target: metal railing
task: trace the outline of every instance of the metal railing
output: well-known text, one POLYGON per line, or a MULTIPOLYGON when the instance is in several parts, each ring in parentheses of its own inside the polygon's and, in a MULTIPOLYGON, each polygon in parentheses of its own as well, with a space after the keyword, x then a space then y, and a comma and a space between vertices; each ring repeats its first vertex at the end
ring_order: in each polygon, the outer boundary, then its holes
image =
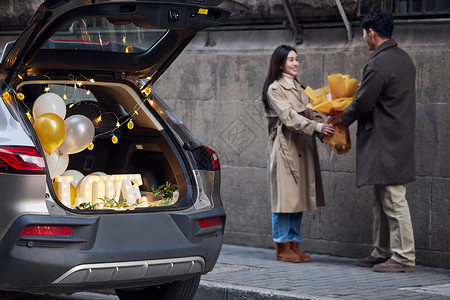
POLYGON ((433 17, 431 16, 441 17, 445 15, 450 16, 450 0, 358 0, 357 5, 357 16, 363 15, 376 8, 383 10, 391 11, 394 16, 403 17, 433 17))

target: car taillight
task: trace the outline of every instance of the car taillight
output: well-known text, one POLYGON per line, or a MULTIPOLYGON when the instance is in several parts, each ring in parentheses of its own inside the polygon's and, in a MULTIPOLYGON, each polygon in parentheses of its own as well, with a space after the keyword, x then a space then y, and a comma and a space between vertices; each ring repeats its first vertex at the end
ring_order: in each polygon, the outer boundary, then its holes
POLYGON ((0 149, 0 172, 14 174, 46 174, 44 158, 42 156, 34 147, 24 146, 2 146, 0 149))
POLYGON ((192 150, 192 152, 196 160, 197 166, 197 168, 201 170, 216 171, 220 171, 220 163, 218 155, 215 151, 205 146, 200 146, 202 147, 197 147, 196 149, 192 150))
POLYGON ((210 156, 212 163, 212 170, 215 171, 220 171, 220 163, 218 155, 215 151, 205 146, 204 147, 204 148, 210 156))
POLYGON ((222 224, 222 221, 220 217, 215 217, 213 218, 204 219, 198 220, 198 221, 200 228, 206 228, 211 227, 218 226, 222 224))
POLYGON ((47 226, 40 225, 36 226, 27 226, 22 230, 21 235, 34 236, 70 236, 72 229, 72 227, 68 226, 47 226))

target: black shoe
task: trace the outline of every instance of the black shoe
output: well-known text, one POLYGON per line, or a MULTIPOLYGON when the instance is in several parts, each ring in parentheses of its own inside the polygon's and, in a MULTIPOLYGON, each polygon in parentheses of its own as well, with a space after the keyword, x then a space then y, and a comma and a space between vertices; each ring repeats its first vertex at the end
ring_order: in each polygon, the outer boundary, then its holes
POLYGON ((415 266, 412 266, 401 263, 396 261, 392 259, 387 260, 389 261, 379 264, 375 265, 373 268, 374 271, 379 272, 387 272, 391 273, 404 272, 415 272, 416 270, 415 266))
POLYGON ((389 260, 389 258, 376 258, 370 255, 369 256, 362 258, 358 259, 356 264, 359 266, 364 267, 372 267, 377 264, 383 263, 389 260))

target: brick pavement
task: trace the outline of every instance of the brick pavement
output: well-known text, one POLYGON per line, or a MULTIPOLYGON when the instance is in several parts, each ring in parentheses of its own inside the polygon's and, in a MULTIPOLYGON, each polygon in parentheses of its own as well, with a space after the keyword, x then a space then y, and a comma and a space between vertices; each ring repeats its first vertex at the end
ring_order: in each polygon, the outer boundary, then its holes
POLYGON ((417 271, 413 273, 381 273, 375 272, 370 268, 357 267, 354 259, 312 254, 312 262, 292 264, 274 260, 274 250, 230 245, 224 245, 221 254, 214 270, 203 277, 195 300, 216 300, 253 299, 257 300, 274 299, 290 300, 307 299, 363 299, 367 300, 376 299, 426 299, 439 300, 450 299, 450 270, 420 266, 417 266, 417 271))

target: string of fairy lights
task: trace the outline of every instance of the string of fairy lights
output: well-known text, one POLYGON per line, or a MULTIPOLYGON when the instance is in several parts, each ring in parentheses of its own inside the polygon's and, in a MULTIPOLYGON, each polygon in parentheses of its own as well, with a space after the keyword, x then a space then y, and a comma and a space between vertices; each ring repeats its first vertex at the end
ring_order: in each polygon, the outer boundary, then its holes
MULTIPOLYGON (((116 121, 115 127, 112 129, 95 135, 91 142, 87 147, 88 150, 94 150, 94 143, 99 136, 110 135, 112 144, 117 144, 120 139, 113 133, 125 124, 130 131, 134 128, 134 117, 139 114, 139 110, 142 108, 139 106, 147 101, 153 106, 154 102, 151 98, 151 88, 148 86, 140 90, 144 97, 141 99, 141 103, 138 102, 133 108, 131 113, 129 112, 125 120, 121 122, 119 117, 113 112, 102 112, 99 106, 90 101, 82 100, 82 96, 80 99, 74 101, 68 105, 69 109, 77 105, 81 105, 83 102, 89 105, 96 106, 99 112, 99 116, 92 121, 97 123, 97 126, 102 120, 102 115, 111 114, 115 117, 116 121)), ((31 110, 24 101, 25 97, 23 93, 19 89, 15 90, 9 86, 8 86, 2 94, 3 99, 8 102, 14 97, 18 99, 25 107, 27 111, 26 114, 29 120, 32 121, 33 117, 31 113, 31 110)), ((92 78, 87 78, 81 75, 84 80, 80 80, 75 76, 69 73, 68 78, 72 82, 74 89, 81 88, 85 90, 84 94, 89 96, 92 92, 90 90, 85 88, 85 82, 89 82, 89 84, 95 84, 95 80, 92 78)), ((50 92, 54 86, 49 77, 44 75, 49 80, 49 84, 43 89, 46 93, 50 92)), ((65 84, 63 94, 61 97, 64 101, 68 100, 66 89, 67 84, 65 84)), ((18 74, 18 78, 23 81, 23 77, 18 74)))

